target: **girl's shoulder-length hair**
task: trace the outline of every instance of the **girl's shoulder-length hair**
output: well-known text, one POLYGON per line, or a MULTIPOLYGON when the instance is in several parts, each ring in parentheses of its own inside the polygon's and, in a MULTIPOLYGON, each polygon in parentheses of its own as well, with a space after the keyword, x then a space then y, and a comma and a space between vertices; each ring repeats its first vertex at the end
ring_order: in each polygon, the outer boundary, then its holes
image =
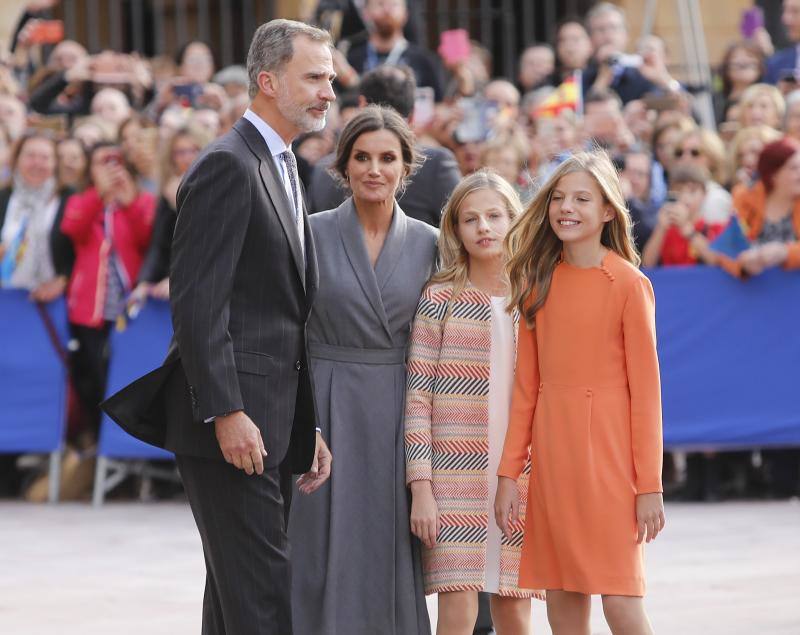
POLYGON ((533 328, 536 314, 546 301, 555 268, 562 259, 563 244, 550 225, 549 208, 552 194, 562 177, 570 173, 585 172, 592 176, 598 187, 603 199, 603 204, 611 207, 614 213, 612 219, 606 222, 600 237, 601 244, 635 266, 639 267, 640 257, 636 250, 632 234, 632 223, 620 183, 618 172, 605 150, 599 149, 574 153, 561 163, 533 197, 524 213, 518 217, 506 236, 505 247, 508 255, 506 268, 510 289, 509 309, 517 308, 529 327, 533 328))

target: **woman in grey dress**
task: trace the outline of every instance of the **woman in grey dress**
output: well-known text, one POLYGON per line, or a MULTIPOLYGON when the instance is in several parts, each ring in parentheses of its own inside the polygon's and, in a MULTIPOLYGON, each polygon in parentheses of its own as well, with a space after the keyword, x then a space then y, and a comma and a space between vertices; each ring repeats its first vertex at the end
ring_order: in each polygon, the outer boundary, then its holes
POLYGON ((411 635, 431 633, 423 589, 418 544, 410 533, 408 496, 405 484, 403 424, 406 346, 420 293, 435 266, 437 230, 406 216, 395 201, 395 193, 415 167, 414 138, 405 121, 392 110, 369 105, 346 126, 340 138, 334 168, 350 187, 353 195, 338 208, 310 216, 319 265, 320 285, 307 333, 320 428, 334 455, 330 480, 313 495, 293 500, 288 531, 292 548, 292 604, 295 635, 411 635))

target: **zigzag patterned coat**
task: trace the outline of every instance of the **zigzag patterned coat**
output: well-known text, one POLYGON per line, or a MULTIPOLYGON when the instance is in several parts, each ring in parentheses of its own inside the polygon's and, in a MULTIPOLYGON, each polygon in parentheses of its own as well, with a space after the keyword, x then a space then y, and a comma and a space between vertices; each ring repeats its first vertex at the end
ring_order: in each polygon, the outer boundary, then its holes
MULTIPOLYGON (((488 411, 491 341, 491 298, 470 284, 455 299, 451 299, 453 289, 450 283, 428 285, 420 299, 412 332, 409 357, 405 419, 406 481, 430 480, 440 516, 440 529, 433 549, 422 547, 425 594, 463 590, 484 591, 486 572, 487 526, 495 519, 488 512, 494 492, 488 487, 488 411)), ((530 598, 531 593, 517 586, 524 522, 524 516, 514 529, 512 542, 503 537, 501 545, 499 595, 530 598)), ((527 504, 529 464, 519 479, 521 515, 527 504)))

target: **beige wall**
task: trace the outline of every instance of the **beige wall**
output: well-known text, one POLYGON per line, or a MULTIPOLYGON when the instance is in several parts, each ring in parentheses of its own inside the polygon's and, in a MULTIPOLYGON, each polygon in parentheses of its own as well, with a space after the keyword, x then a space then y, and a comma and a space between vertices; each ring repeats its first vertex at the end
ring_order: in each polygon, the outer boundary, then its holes
MULTIPOLYGON (((753 6, 753 0, 697 0, 701 10, 709 60, 712 66, 716 66, 720 61, 725 50, 730 43, 740 38, 739 27, 742 10, 753 6)), ((678 8, 678 0, 657 0, 656 18, 654 22, 653 32, 664 39, 669 49, 671 64, 675 66, 674 72, 679 79, 682 75, 680 67, 685 60, 682 41, 678 8)), ((644 21, 646 0, 619 0, 615 3, 624 8, 627 14, 630 33, 630 46, 633 48, 641 33, 644 21)))

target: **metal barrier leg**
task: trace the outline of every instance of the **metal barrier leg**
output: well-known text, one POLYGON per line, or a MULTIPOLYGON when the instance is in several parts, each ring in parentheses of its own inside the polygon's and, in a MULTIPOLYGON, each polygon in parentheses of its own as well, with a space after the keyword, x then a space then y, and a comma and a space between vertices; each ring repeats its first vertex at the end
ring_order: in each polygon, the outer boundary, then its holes
POLYGON ((97 455, 93 494, 93 507, 99 507, 103 505, 106 486, 107 462, 107 457, 97 455))
POLYGON ((48 496, 48 502, 52 504, 57 503, 59 499, 60 487, 61 462, 62 456, 62 449, 59 449, 50 453, 49 460, 48 496))

